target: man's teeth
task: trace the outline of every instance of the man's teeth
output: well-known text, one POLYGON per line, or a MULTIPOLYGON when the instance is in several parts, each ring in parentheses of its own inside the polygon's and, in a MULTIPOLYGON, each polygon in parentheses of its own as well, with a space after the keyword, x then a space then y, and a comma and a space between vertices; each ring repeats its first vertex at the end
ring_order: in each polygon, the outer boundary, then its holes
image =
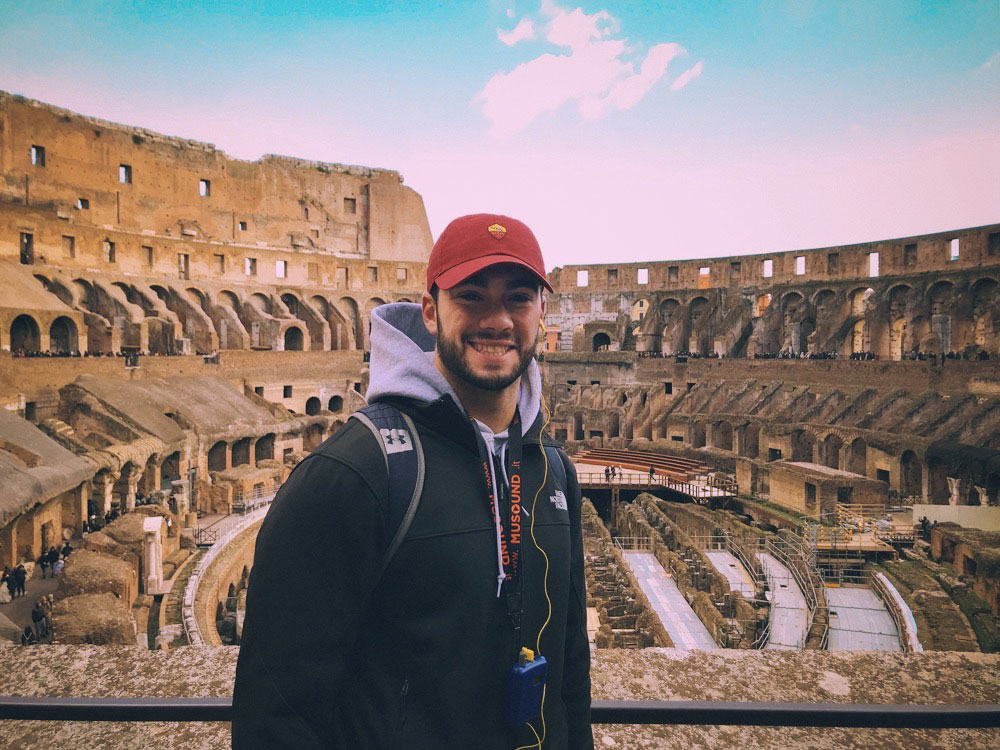
POLYGON ((474 347, 478 352, 489 354, 503 354, 507 352, 509 348, 509 345, 488 345, 476 343, 474 347))

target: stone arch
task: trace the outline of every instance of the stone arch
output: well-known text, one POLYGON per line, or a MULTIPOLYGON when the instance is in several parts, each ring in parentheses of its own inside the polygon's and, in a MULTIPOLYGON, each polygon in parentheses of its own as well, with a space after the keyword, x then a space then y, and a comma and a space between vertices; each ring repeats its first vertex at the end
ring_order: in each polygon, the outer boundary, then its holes
POLYGON ((320 295, 313 295, 310 299, 310 303, 320 312, 321 316, 325 319, 329 318, 332 307, 327 299, 320 295))
POLYGON ((160 464, 160 488, 165 490, 171 488, 171 482, 176 481, 181 479, 180 468, 180 451, 174 451, 165 457, 160 464))
POLYGON ((73 320, 65 316, 58 316, 52 323, 49 331, 50 343, 49 348, 51 352, 62 354, 74 353, 79 351, 79 341, 77 327, 73 320))
POLYGON ((923 468, 914 451, 908 449, 903 452, 900 458, 900 492, 905 497, 915 497, 923 495, 923 468))
POLYGON ((40 332, 38 323, 31 314, 20 314, 12 321, 10 329, 10 347, 12 352, 35 353, 40 352, 40 332))
POLYGON ((595 352, 608 350, 610 348, 611 340, 610 336, 606 333, 600 332, 593 336, 592 345, 592 351, 595 352))
POLYGON ((943 460, 935 456, 931 456, 927 461, 927 497, 931 504, 947 504, 950 497, 950 492, 947 479, 947 467, 943 460))
POLYGON ((846 460, 846 470, 863 476, 867 476, 867 442, 861 437, 853 439, 845 456, 846 460))
POLYGON ((573 417, 573 428, 574 440, 583 440, 585 437, 583 421, 583 413, 576 413, 573 417))
POLYGON ((255 463, 264 460, 273 460, 274 456, 275 437, 275 433, 268 433, 258 438, 255 444, 254 449, 255 463))
POLYGON ((304 334, 302 330, 299 326, 292 325, 287 328, 284 333, 284 351, 303 351, 304 334))
POLYGON ((307 415, 312 416, 318 415, 322 407, 319 397, 313 396, 308 398, 305 405, 305 411, 307 415))
POLYGON ((706 433, 704 424, 701 422, 692 422, 689 427, 690 443, 693 448, 701 448, 706 446, 706 433))
POLYGON ((1000 504, 1000 473, 996 472, 990 472, 985 478, 985 486, 987 493, 988 503, 993 506, 1000 504))
POLYGON ((680 307, 680 301, 674 298, 664 298, 659 305, 659 310, 661 322, 665 325, 670 322, 671 318, 676 314, 676 310, 680 307))
POLYGON ((235 292, 228 290, 220 290, 217 294, 217 302, 221 305, 232 308, 237 313, 239 313, 241 309, 240 297, 235 292))
POLYGON ((231 465, 235 467, 243 465, 248 465, 250 462, 250 437, 244 437, 234 442, 232 446, 232 454, 231 465))
POLYGON ((616 411, 609 412, 608 431, 608 438, 616 438, 620 436, 621 429, 620 428, 620 414, 616 411))
POLYGON ((796 462, 805 462, 812 463, 814 459, 815 436, 807 430, 795 430, 791 436, 791 455, 790 460, 796 462))
POLYGON ((291 315, 298 317, 301 304, 299 298, 294 294, 290 292, 284 292, 279 296, 282 302, 288 310, 291 315))
POLYGON ((997 297, 998 282, 994 279, 986 277, 978 280, 973 284, 970 290, 970 295, 972 303, 972 343, 978 350, 996 351, 996 329, 998 320, 997 297))
POLYGON ((733 426, 727 421, 720 421, 714 426, 713 447, 721 450, 734 451, 733 436, 733 426))
POLYGON ((206 292, 194 286, 190 286, 185 290, 191 300, 198 306, 204 310, 207 310, 208 306, 209 298, 206 292))
POLYGON ((149 288, 156 294, 159 299, 165 303, 169 300, 170 296, 168 289, 161 285, 157 284, 151 284, 149 288))
POLYGON ((706 314, 709 306, 709 302, 707 298, 703 296, 697 296, 691 300, 688 306, 688 312, 689 320, 693 323, 695 322, 706 314))
POLYGON ((364 337, 362 328, 359 308, 357 303, 352 297, 344 296, 339 299, 338 303, 342 310, 346 312, 346 320, 353 335, 356 349, 364 349, 364 337))
POLYGON ((867 332, 867 323, 863 318, 855 322, 850 329, 849 346, 849 353, 860 353, 866 351, 866 341, 868 337, 867 332))
POLYGON ((866 314, 869 302, 875 293, 874 289, 870 287, 864 288, 857 288, 851 291, 848 298, 850 302, 850 314, 853 316, 863 316, 866 314))
POLYGON ((740 450, 740 455, 754 459, 759 458, 759 449, 761 425, 756 422, 750 422, 741 429, 742 435, 740 450))
POLYGON ((837 433, 831 432, 822 440, 820 454, 820 463, 823 465, 833 469, 840 469, 841 458, 841 454, 843 447, 843 441, 837 433))
POLYGON ((632 321, 636 322, 640 321, 647 315, 650 310, 650 304, 649 299, 643 297, 634 302, 631 308, 630 316, 632 321))
POLYGON ((226 457, 228 447, 225 441, 218 441, 211 446, 208 452, 207 460, 208 464, 208 470, 211 472, 220 472, 226 470, 227 466, 226 457))
POLYGON ((810 301, 814 308, 818 308, 825 307, 836 298, 836 292, 829 288, 823 288, 816 291, 812 296, 810 301))
POLYGON ((925 299, 932 308, 931 313, 944 312, 944 310, 934 310, 934 305, 940 305, 945 306, 949 303, 954 292, 954 284, 950 281, 945 279, 941 279, 929 286, 925 295, 925 299))
POLYGON ((368 348, 369 337, 371 329, 371 313, 375 308, 386 304, 385 300, 379 297, 373 297, 366 300, 364 312, 364 320, 368 323, 363 332, 364 336, 365 348, 368 348))
POLYGON ((335 413, 342 411, 343 407, 343 399, 340 395, 335 395, 329 398, 328 405, 328 410, 335 413))
POLYGON ((257 292, 250 295, 249 300, 250 304, 260 312, 266 314, 270 314, 271 310, 271 302, 268 296, 259 292, 257 292))

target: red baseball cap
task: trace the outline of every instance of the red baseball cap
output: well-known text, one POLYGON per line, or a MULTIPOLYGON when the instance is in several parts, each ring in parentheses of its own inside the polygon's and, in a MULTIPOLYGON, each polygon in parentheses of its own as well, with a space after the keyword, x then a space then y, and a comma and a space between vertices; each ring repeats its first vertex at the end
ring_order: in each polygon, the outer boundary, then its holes
POLYGON ((544 264, 540 248, 534 235, 524 223, 510 217, 492 214, 476 214, 457 218, 448 225, 435 243, 429 258, 427 270, 427 290, 436 284, 439 288, 448 289, 488 266, 503 263, 514 263, 528 268, 551 293, 552 288, 546 278, 544 264))

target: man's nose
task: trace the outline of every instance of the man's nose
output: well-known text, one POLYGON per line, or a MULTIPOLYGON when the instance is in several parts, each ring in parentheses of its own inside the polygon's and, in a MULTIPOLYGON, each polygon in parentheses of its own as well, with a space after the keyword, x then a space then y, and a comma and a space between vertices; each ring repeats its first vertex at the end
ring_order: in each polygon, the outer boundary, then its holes
POLYGON ((506 306, 501 303, 494 303, 486 310, 484 315, 480 321, 480 326, 484 329, 499 332, 512 330, 513 326, 512 318, 506 306))

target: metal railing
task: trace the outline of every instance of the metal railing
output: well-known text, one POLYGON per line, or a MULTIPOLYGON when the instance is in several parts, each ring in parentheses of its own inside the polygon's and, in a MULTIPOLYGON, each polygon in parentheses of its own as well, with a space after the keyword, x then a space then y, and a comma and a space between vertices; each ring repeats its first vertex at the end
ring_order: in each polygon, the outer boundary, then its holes
MULTIPOLYGON (((1000 704, 862 704, 710 701, 613 701, 595 700, 592 705, 591 722, 595 724, 705 725, 922 729, 991 729, 1000 727, 1000 704)), ((0 696, 0 720, 107 722, 142 721, 167 722, 227 722, 233 719, 232 699, 227 697, 159 698, 137 698, 0 696)))
POLYGON ((207 551, 198 562, 185 588, 182 606, 182 622, 186 638, 190 645, 205 645, 202 637, 195 613, 195 600, 202 576, 215 559, 236 536, 250 526, 263 518, 273 497, 272 495, 252 512, 244 516, 224 533, 207 551))
POLYGON ((619 472, 614 477, 606 478, 602 472, 580 472, 577 476, 581 487, 598 489, 604 487, 610 488, 614 486, 629 488, 663 488, 675 491, 700 499, 707 497, 729 497, 738 494, 735 482, 731 483, 719 478, 705 477, 705 483, 685 482, 660 475, 650 477, 648 473, 636 472, 619 472))

